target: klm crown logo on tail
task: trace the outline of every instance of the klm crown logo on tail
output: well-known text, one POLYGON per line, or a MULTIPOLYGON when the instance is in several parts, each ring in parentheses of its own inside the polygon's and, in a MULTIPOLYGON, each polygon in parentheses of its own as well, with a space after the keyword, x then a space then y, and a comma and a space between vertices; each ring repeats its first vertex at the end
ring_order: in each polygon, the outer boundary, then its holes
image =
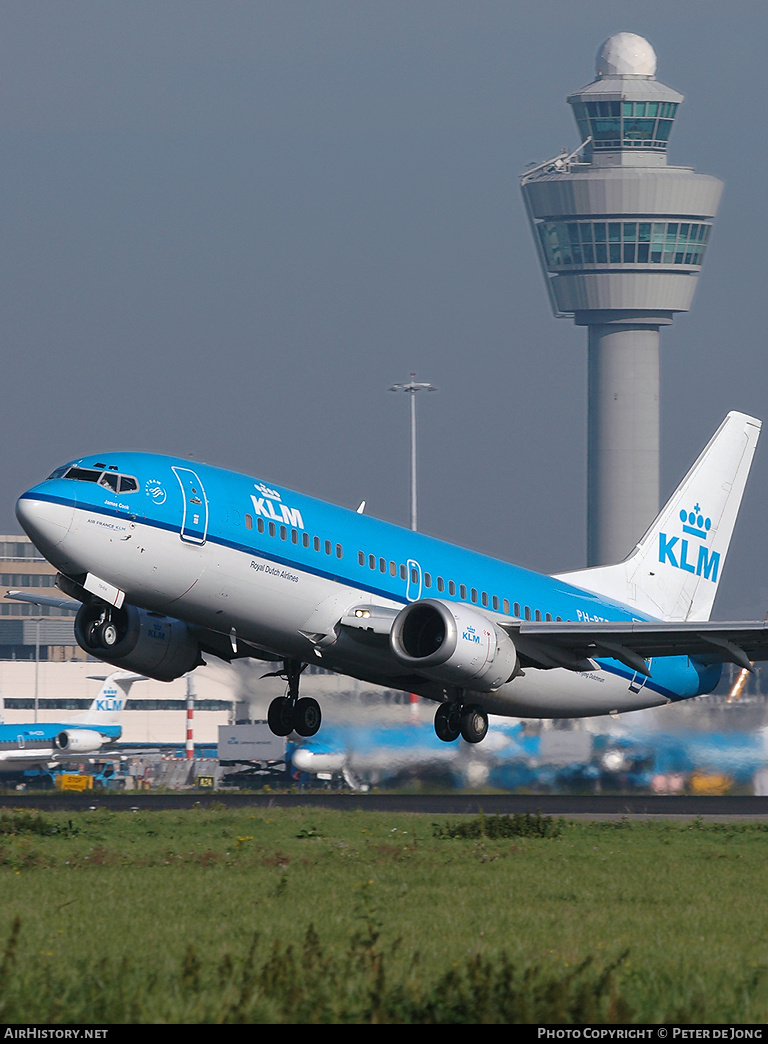
POLYGON ((627 559, 620 563, 559 575, 563 579, 623 603, 660 619, 674 621, 709 620, 722 573, 760 430, 760 422, 744 414, 732 411, 725 419, 687 474, 627 559))
POLYGON ((103 687, 99 695, 95 700, 93 709, 97 711, 103 711, 118 712, 122 711, 125 700, 118 697, 118 692, 117 687, 106 682, 103 687))
POLYGON ((692 511, 680 510, 679 517, 682 527, 682 535, 669 535, 663 531, 659 531, 659 561, 716 583, 720 564, 720 552, 710 551, 706 543, 711 530, 711 518, 703 515, 697 502, 692 511), (694 537, 698 543, 691 542, 687 537, 694 537))

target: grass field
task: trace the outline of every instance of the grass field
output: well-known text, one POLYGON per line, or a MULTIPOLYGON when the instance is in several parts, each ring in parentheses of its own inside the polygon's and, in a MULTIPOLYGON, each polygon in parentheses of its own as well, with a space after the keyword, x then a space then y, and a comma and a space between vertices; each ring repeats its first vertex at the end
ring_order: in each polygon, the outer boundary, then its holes
POLYGON ((283 1023, 674 1022, 765 1022, 768 1018, 768 957, 766 950, 768 823, 573 822, 535 817, 465 817, 437 822, 430 816, 311 809, 249 812, 215 809, 178 812, 0 813, 0 877, 4 904, 0 924, 0 1022, 130 1023, 251 1022, 283 1023))

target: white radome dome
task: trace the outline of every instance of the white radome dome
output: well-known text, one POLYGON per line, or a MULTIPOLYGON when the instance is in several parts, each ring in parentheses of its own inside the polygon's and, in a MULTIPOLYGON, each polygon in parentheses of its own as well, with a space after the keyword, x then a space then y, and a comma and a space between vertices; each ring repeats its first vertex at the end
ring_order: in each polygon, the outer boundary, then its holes
POLYGON ((657 64, 656 54, 647 40, 633 33, 622 32, 609 37, 599 48, 596 59, 596 72, 598 77, 632 75, 655 76, 657 64))

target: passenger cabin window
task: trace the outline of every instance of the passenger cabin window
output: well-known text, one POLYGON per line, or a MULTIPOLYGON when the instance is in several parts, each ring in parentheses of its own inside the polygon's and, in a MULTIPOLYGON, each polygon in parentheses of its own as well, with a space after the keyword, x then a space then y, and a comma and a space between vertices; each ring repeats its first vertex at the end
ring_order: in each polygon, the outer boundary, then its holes
POLYGON ((340 560, 343 556, 343 552, 342 545, 341 545, 337 543, 336 546, 336 557, 340 560))
POLYGON ((252 530, 253 526, 253 518, 249 513, 245 513, 245 525, 247 530, 252 530))
POLYGON ((456 589, 455 582, 451 580, 448 584, 448 591, 450 596, 455 596, 456 589))
POLYGON ((467 592, 466 586, 462 584, 459 589, 460 595, 461 600, 466 600, 466 596, 467 592))
POLYGON ((263 534, 265 529, 265 524, 263 518, 259 517, 257 519, 257 528, 258 532, 263 534))

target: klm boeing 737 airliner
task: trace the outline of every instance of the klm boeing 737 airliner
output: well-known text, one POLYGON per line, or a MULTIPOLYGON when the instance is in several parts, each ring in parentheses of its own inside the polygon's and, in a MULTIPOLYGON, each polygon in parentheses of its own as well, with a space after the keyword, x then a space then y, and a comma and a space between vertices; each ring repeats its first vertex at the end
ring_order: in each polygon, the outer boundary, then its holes
POLYGON ((154 454, 117 452, 85 457, 63 466, 18 499, 16 516, 38 549, 59 570, 58 585, 70 604, 77 599, 76 637, 83 650, 111 664, 162 680, 176 679, 204 662, 203 653, 224 658, 255 657, 274 662, 287 683, 286 694, 270 704, 269 725, 276 734, 314 735, 322 718, 316 700, 299 696, 300 673, 308 663, 436 701, 435 730, 442 740, 482 741, 488 728, 488 714, 538 718, 598 715, 656 706, 710 692, 717 684, 724 661, 743 666, 768 656, 768 626, 765 622, 719 623, 709 619, 761 425, 744 414, 730 413, 630 557, 618 564, 554 576, 542 575, 288 490, 269 481, 154 454))

